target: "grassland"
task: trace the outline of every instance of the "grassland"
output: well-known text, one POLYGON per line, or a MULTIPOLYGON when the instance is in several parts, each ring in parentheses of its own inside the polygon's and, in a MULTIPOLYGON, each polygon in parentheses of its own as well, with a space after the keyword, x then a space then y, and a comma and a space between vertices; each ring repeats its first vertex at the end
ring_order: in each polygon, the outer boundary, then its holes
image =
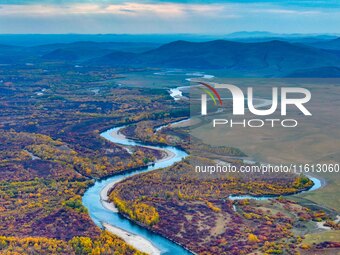
MULTIPOLYGON (((255 161, 264 162, 274 164, 333 164, 339 164, 340 152, 340 125, 338 121, 340 114, 338 110, 340 107, 339 99, 340 93, 339 80, 316 80, 318 81, 286 79, 281 80, 261 79, 215 79, 219 82, 223 82, 237 84, 242 87, 253 86, 256 93, 256 97, 263 98, 271 98, 271 86, 298 86, 308 88, 312 93, 312 98, 307 107, 313 115, 308 117, 300 115, 299 109, 289 108, 289 118, 293 118, 298 120, 299 126, 293 129, 280 127, 272 128, 268 126, 261 128, 246 128, 223 126, 223 125, 212 128, 211 118, 234 119, 238 119, 230 115, 231 107, 231 103, 227 104, 224 112, 216 114, 201 121, 201 124, 193 126, 190 133, 198 139, 213 146, 229 146, 238 148, 255 161)), ((340 193, 340 173, 316 173, 309 172, 309 174, 317 176, 324 180, 326 185, 321 189, 314 192, 308 192, 299 196, 339 212, 340 208, 340 203, 339 196, 334 195, 340 193)), ((244 118, 246 119, 259 117, 247 113, 244 118)), ((282 115, 276 114, 270 118, 282 119, 282 115)), ((222 96, 229 96, 225 92, 221 92, 222 96)))
POLYGON ((321 232, 310 234, 305 235, 305 237, 303 241, 303 243, 311 245, 317 243, 315 244, 327 241, 333 241, 338 242, 340 239, 340 231, 323 231, 325 232, 321 232))
MULTIPOLYGON (((187 75, 154 75, 159 70, 118 70, 110 68, 96 69, 78 68, 64 64, 51 63, 31 67, 23 66, 7 66, 0 70, 1 87, 0 100, 0 166, 1 170, 0 217, 1 251, 23 252, 27 249, 44 254, 57 250, 62 254, 83 254, 98 253, 99 246, 105 246, 108 254, 140 254, 120 239, 101 230, 93 224, 81 202, 81 196, 94 179, 103 177, 134 167, 144 166, 159 156, 156 152, 138 147, 130 154, 121 146, 109 143, 100 137, 100 132, 115 125, 132 124, 125 131, 131 137, 152 143, 177 145, 192 153, 204 152, 205 160, 219 160, 240 164, 239 160, 231 158, 247 155, 265 161, 274 162, 308 162, 312 161, 335 162, 339 159, 339 135, 338 116, 336 111, 328 112, 319 105, 325 101, 324 108, 339 107, 334 97, 340 96, 337 90, 324 99, 317 99, 313 109, 321 109, 316 118, 322 126, 317 125, 310 119, 303 128, 290 132, 280 129, 246 130, 220 130, 221 135, 206 135, 210 127, 203 122, 195 122, 192 128, 166 128, 158 134, 154 134, 154 127, 187 117, 189 112, 187 102, 174 102, 165 89, 182 85, 187 75)), ((254 175, 211 178, 200 178, 192 173, 194 161, 181 163, 163 172, 158 171, 130 179, 119 184, 112 198, 120 207, 121 212, 142 224, 202 254, 245 254, 256 251, 263 252, 273 251, 291 254, 290 250, 298 251, 301 240, 296 234, 310 231, 314 221, 327 219, 339 210, 339 199, 334 195, 339 193, 338 177, 323 175, 328 185, 317 191, 300 195, 304 200, 297 203, 283 199, 266 202, 247 201, 234 203, 226 198, 233 193, 261 195, 292 193, 308 187, 296 185, 294 176, 278 176, 264 180, 254 175), (322 212, 324 208, 330 209, 330 214, 322 212), (307 206, 308 200, 312 202, 312 209, 307 206)), ((316 92, 321 91, 321 87, 315 87, 316 92)))

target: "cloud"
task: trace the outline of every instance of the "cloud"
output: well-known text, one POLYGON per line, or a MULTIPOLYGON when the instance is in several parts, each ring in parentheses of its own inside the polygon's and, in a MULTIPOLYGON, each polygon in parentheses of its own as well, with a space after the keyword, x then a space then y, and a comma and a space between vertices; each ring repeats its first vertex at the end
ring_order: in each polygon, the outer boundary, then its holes
POLYGON ((125 12, 130 12, 135 13, 135 11, 134 10, 122 8, 121 10, 120 8, 120 11, 125 12))
MULTIPOLYGON (((279 0, 138 0, 138 3, 149 4, 173 3, 182 4, 270 4, 287 7, 289 6, 298 7, 325 8, 340 8, 340 2, 337 0, 279 0)), ((77 4, 119 4, 128 3, 132 0, 0 0, 0 4, 13 5, 35 5, 33 4, 41 5, 56 4, 54 5, 77 4)))
POLYGON ((219 5, 189 4, 164 3, 154 4, 128 3, 116 4, 105 4, 84 3, 80 4, 54 5, 39 4, 25 5, 0 5, 2 9, 0 16, 11 15, 23 15, 27 16, 34 15, 39 15, 48 16, 52 15, 56 16, 61 15, 94 14, 124 14, 128 13, 145 15, 148 14, 171 16, 183 16, 187 13, 199 13, 207 15, 210 14, 217 14, 223 10, 223 6, 219 5))
MULTIPOLYGON (((216 33, 223 34, 240 30, 264 30, 276 32, 301 32, 305 33, 318 32, 340 32, 339 24, 340 20, 340 7, 329 9, 324 0, 299 0, 295 1, 287 0, 278 1, 262 0, 255 1, 245 0, 232 1, 212 0, 161 0, 157 1, 153 0, 97 0, 49 0, 45 1, 31 0, 0 0, 0 33, 116 33, 203 33, 207 34, 216 33)), ((333 0, 328 1, 334 5, 333 0)))
POLYGON ((285 9, 274 9, 268 8, 270 9, 265 9, 251 10, 251 12, 258 13, 266 13, 275 14, 292 15, 315 15, 323 13, 321 11, 313 10, 303 10, 285 9))
MULTIPOLYGON (((276 1, 265 0, 253 1, 244 0, 232 1, 222 1, 216 0, 213 2, 197 0, 161 0, 157 1, 153 0, 143 0, 136 2, 125 0, 104 0, 100 1, 96 0, 88 0, 82 1, 76 0, 60 1, 54 0, 41 1, 35 0, 15 0, 11 1, 5 0, 0 0, 0 6, 2 9, 0 16, 7 15, 22 15, 26 16, 35 15, 52 15, 56 16, 61 15, 100 14, 123 15, 154 15, 168 17, 175 17, 199 14, 207 16, 225 15, 224 18, 236 18, 248 13, 261 13, 285 15, 314 15, 326 12, 324 7, 329 5, 322 5, 325 0, 313 1, 308 0, 290 1, 286 0, 276 1), (313 3, 319 2, 318 6, 324 6, 315 8, 304 7, 313 3), (293 1, 297 6, 291 5, 293 1), (286 6, 282 6, 285 2, 286 6)), ((340 5, 338 9, 332 9, 332 11, 340 9, 340 5)), ((330 3, 334 0, 328 0, 330 3)))

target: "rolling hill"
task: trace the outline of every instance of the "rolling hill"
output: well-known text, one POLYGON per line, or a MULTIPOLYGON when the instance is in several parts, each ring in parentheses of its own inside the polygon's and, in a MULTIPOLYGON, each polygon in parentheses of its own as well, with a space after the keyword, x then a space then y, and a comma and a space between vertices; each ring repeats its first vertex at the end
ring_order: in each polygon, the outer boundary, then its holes
POLYGON ((297 70, 287 76, 287 77, 302 78, 306 77, 311 78, 340 78, 340 69, 339 67, 329 66, 325 66, 327 67, 323 67, 307 69, 297 70))
POLYGON ((317 48, 333 50, 340 50, 340 38, 336 38, 336 39, 321 41, 322 42, 317 42, 310 44, 312 46, 317 48))
POLYGON ((200 42, 177 41, 163 45, 156 49, 135 55, 127 54, 117 53, 104 56, 88 62, 88 64, 103 65, 112 65, 142 67, 161 67, 174 68, 197 69, 205 70, 210 69, 215 69, 233 71, 246 75, 260 75, 279 76, 288 74, 300 69, 315 68, 326 66, 340 66, 340 60, 339 52, 330 51, 311 47, 300 44, 294 44, 275 40, 269 42, 245 43, 222 40, 214 40, 216 41, 200 42))
POLYGON ((57 43, 44 45, 23 47, 15 47, 7 45, 0 45, 0 64, 9 64, 55 62, 70 64, 79 64, 91 67, 107 66, 112 67, 161 68, 178 68, 196 70, 220 70, 241 77, 286 77, 290 75, 297 76, 303 75, 315 77, 328 75, 336 77, 340 66, 340 50, 334 50, 338 44, 340 49, 340 39, 318 41, 318 47, 307 44, 275 40, 260 42, 241 42, 225 40, 217 40, 202 42, 192 42, 181 40, 165 44, 160 46, 152 43, 99 42, 84 41, 69 43, 57 43), (328 46, 327 49, 320 48, 328 46))

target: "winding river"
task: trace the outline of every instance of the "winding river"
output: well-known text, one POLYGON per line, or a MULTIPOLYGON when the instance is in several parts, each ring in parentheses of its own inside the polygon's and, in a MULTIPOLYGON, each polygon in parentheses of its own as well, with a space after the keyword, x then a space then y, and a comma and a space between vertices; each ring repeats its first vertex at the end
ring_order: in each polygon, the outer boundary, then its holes
MULTIPOLYGON (((84 205, 88 210, 90 216, 96 225, 102 228, 106 228, 110 231, 120 236, 125 240, 131 240, 128 243, 143 251, 151 254, 176 255, 186 255, 193 254, 181 246, 175 243, 170 240, 148 230, 138 225, 126 218, 120 215, 114 206, 103 199, 103 197, 107 197, 107 193, 110 187, 126 178, 139 174, 170 166, 188 156, 186 152, 175 147, 169 146, 149 146, 142 143, 127 138, 118 131, 126 126, 121 126, 106 131, 101 134, 102 137, 114 143, 129 146, 143 146, 162 151, 167 152, 167 156, 151 165, 144 168, 121 173, 115 175, 104 179, 98 180, 85 193, 82 200, 84 205), (143 242, 137 244, 138 240, 143 242)), ((246 195, 244 196, 230 196, 230 199, 234 200, 247 198, 261 200, 275 198, 267 196, 257 197, 246 195)), ((309 191, 315 190, 321 187, 321 182, 319 179, 309 176, 315 184, 309 191)), ((158 130, 162 128, 161 125, 158 130)))
MULTIPOLYGON (((90 216, 96 225, 102 228, 104 223, 117 227, 134 235, 137 235, 149 241, 159 250, 161 254, 168 255, 181 254, 186 255, 193 254, 179 245, 136 224, 124 217, 120 215, 117 211, 115 212, 109 209, 102 200, 100 194, 104 188, 113 183, 117 183, 128 177, 138 174, 170 166, 175 163, 180 161, 188 155, 186 152, 177 148, 169 146, 160 147, 148 146, 152 148, 166 150, 170 155, 163 160, 158 161, 154 164, 142 169, 132 171, 118 174, 108 178, 96 181, 94 185, 87 190, 82 198, 84 206, 88 209, 90 216)), ((144 144, 128 139, 125 136, 121 135, 117 132, 125 126, 121 127, 117 127, 109 130, 101 134, 102 137, 112 142, 124 145, 134 146, 138 145, 141 146, 145 146, 144 144)))
MULTIPOLYGON (((88 209, 90 216, 96 225, 102 228, 104 227, 105 223, 125 231, 133 235, 138 236, 150 241, 150 243, 159 251, 152 254, 175 255, 179 254, 187 255, 193 254, 179 245, 136 224, 119 214, 118 211, 108 207, 106 202, 102 200, 101 195, 103 191, 107 192, 108 187, 123 180, 124 179, 134 175, 170 166, 175 163, 180 161, 189 155, 182 150, 171 146, 158 147, 154 146, 150 146, 128 139, 118 131, 126 126, 124 126, 111 129, 101 134, 102 137, 114 143, 130 146, 144 146, 159 150, 164 150, 168 152, 168 156, 152 165, 140 169, 118 174, 108 178, 96 181, 94 185, 87 190, 83 197, 83 204, 88 209)), ((273 198, 273 196, 265 196, 257 197, 246 195, 242 196, 232 196, 229 198, 233 200, 246 199, 246 198, 251 199, 263 200, 273 198)), ((309 191, 315 190, 321 187, 321 181, 314 177, 309 176, 315 184, 313 186, 309 191)))

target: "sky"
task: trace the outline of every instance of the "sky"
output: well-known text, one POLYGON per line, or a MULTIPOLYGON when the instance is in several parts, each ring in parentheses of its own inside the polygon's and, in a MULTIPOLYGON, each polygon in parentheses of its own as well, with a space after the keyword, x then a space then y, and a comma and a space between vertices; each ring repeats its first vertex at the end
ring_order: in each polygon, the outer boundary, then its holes
POLYGON ((85 0, 0 0, 0 34, 29 34, 33 33, 52 34, 74 33, 87 34, 167 34, 180 33, 203 34, 226 34, 238 31, 268 31, 276 33, 307 33, 340 34, 340 0, 261 0, 257 1, 241 0, 232 1, 192 0, 85 0))

